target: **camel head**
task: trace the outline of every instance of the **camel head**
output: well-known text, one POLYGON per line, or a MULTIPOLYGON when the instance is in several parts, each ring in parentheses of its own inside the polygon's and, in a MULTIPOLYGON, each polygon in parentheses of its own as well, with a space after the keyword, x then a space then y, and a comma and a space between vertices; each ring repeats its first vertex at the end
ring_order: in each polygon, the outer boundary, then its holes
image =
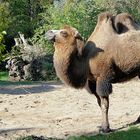
POLYGON ((77 30, 77 29, 74 28, 69 26, 64 26, 62 29, 58 30, 51 30, 47 31, 46 36, 47 39, 54 43, 55 50, 60 49, 66 50, 67 48, 67 50, 70 49, 73 51, 75 49, 77 49, 79 54, 81 54, 84 46, 84 42, 80 34, 77 30))

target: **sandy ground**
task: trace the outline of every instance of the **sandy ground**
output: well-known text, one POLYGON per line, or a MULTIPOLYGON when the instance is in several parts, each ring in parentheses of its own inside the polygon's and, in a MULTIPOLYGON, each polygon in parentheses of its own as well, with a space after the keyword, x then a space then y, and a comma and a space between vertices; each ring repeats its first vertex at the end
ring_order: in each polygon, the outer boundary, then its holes
MULTIPOLYGON (((26 85, 9 85, 0 87, 0 140, 15 140, 17 137, 31 135, 50 137, 64 138, 73 135, 93 134, 93 135, 98 133, 98 126, 100 126, 101 118, 101 113, 100 109, 97 104, 94 95, 88 94, 86 90, 78 90, 72 89, 61 84, 57 84, 53 83, 49 84, 45 83, 38 83, 40 84, 26 85)), ((109 115, 111 128, 118 129, 123 127, 133 122, 137 119, 140 114, 140 81, 135 80, 122 84, 117 84, 113 85, 113 93, 110 97, 110 108, 109 115)))

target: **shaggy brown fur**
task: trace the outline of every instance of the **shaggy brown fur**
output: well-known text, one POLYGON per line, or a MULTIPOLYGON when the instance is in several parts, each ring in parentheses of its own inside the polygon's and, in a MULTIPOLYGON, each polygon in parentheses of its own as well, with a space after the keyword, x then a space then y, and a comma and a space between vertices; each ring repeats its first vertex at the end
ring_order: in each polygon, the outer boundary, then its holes
MULTIPOLYGON (((47 32, 47 36, 49 39, 54 41, 55 52, 54 53, 54 65, 57 74, 60 79, 67 84, 73 87, 77 88, 86 87, 88 91, 94 94, 97 98, 98 103, 101 108, 102 112, 102 125, 101 130, 105 132, 110 131, 108 117, 109 99, 109 95, 112 91, 112 83, 120 82, 128 80, 136 76, 140 75, 140 31, 128 29, 124 34, 122 29, 119 35, 116 28, 119 28, 118 25, 115 28, 115 23, 114 16, 108 13, 101 13, 98 18, 98 22, 94 31, 88 40, 84 47, 84 42, 81 38, 78 32, 75 28, 69 27, 67 26, 60 30, 54 31, 52 30, 47 32)), ((120 15, 116 19, 116 24, 119 20, 120 15)), ((131 18, 128 17, 129 20, 125 20, 130 22, 131 18)), ((135 29, 135 25, 132 24, 133 28, 135 29)), ((128 26, 125 21, 125 26, 128 26)))

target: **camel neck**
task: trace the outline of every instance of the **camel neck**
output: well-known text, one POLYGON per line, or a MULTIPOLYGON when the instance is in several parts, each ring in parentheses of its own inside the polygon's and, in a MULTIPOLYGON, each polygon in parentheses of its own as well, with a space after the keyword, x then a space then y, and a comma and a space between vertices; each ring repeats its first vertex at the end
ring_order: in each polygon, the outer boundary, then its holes
POLYGON ((64 54, 64 52, 60 54, 60 50, 55 52, 54 57, 54 66, 57 74, 60 79, 65 83, 73 87, 77 88, 81 88, 85 85, 87 78, 87 73, 88 69, 86 59, 82 57, 80 57, 78 56, 78 52, 75 48, 75 50, 67 51, 66 50, 64 54))

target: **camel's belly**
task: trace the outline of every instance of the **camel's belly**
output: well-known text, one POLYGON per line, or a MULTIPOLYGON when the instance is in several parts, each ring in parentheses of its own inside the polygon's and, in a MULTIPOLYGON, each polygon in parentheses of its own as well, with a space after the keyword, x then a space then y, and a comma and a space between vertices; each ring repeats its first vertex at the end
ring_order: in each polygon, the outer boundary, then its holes
POLYGON ((119 69, 115 69, 115 75, 113 80, 111 81, 112 83, 123 82, 127 81, 135 77, 140 75, 140 64, 139 67, 135 67, 135 68, 132 67, 131 69, 122 71, 122 70, 118 68, 119 69))

